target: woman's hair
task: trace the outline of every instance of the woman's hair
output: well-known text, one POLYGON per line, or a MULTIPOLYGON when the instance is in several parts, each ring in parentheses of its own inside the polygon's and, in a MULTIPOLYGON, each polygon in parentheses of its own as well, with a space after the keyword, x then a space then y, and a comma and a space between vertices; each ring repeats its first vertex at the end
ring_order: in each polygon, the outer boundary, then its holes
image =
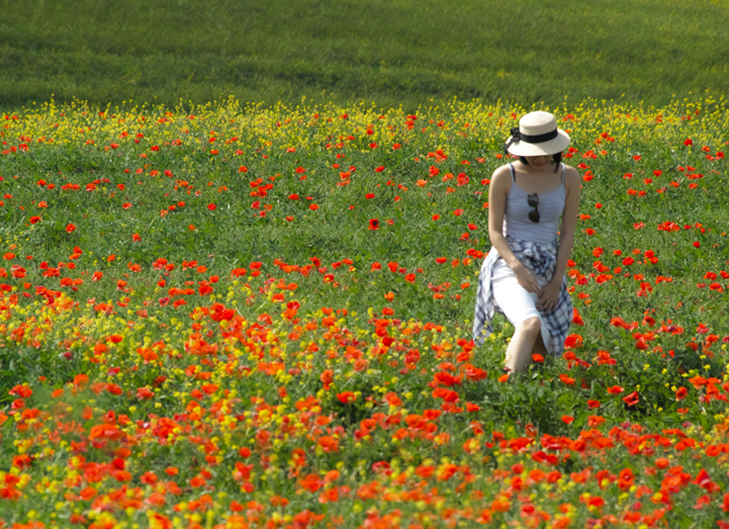
MULTIPOLYGON (((559 152, 552 155, 552 158, 555 164, 555 171, 556 173, 562 160, 562 152, 559 152)), ((528 165, 528 163, 525 156, 519 156, 519 159, 522 164, 527 165, 528 165)))

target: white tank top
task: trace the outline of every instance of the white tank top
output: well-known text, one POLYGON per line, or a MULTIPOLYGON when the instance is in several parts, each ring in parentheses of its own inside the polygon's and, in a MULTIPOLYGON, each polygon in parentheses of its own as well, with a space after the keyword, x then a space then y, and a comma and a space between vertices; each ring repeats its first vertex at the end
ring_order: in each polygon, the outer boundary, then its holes
POLYGON ((538 198, 537 210, 540 216, 539 223, 532 222, 529 218, 529 212, 534 209, 528 202, 528 197, 535 194, 529 194, 518 186, 515 181, 515 171, 511 163, 509 166, 512 177, 512 186, 507 196, 503 226, 503 235, 519 239, 544 244, 550 243, 557 238, 566 199, 565 182, 565 167, 562 163, 562 177, 560 186, 556 189, 547 193, 536 194, 538 198))

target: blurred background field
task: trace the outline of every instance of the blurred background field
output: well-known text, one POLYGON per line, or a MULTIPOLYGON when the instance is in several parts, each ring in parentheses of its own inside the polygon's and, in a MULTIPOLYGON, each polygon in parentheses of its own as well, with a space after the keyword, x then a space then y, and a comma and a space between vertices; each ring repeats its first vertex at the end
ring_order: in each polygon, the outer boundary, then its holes
POLYGON ((729 6, 717 0, 678 1, 610 0, 596 2, 527 0, 509 3, 475 0, 457 2, 394 0, 270 0, 262 3, 249 0, 131 0, 115 3, 92 0, 26 1, 0 0, 0 109, 11 110, 34 102, 84 100, 101 105, 130 101, 174 105, 222 100, 231 95, 244 102, 298 104, 303 99, 347 104, 362 101, 385 108, 402 106, 406 111, 451 97, 491 104, 499 100, 527 104, 542 102, 550 106, 580 102, 586 99, 640 101, 659 106, 694 93, 717 95, 729 90, 729 68, 722 58, 729 56, 729 6))

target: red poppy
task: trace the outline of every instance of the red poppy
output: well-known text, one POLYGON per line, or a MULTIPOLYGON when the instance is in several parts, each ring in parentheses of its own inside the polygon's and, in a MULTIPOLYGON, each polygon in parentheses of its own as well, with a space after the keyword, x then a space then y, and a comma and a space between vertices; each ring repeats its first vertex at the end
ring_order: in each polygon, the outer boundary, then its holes
POLYGON ((318 475, 314 474, 309 474, 299 481, 299 484, 306 490, 312 492, 316 492, 322 487, 323 483, 321 479, 318 475))
POLYGON ((567 385, 572 385, 575 383, 575 379, 570 377, 565 374, 560 374, 559 377, 562 382, 567 385))
POLYGON ((357 398, 357 397, 353 392, 349 391, 344 391, 346 392, 338 393, 337 395, 337 399, 341 402, 346 404, 347 403, 353 402, 358 399, 357 398))
POLYGON ((158 480, 157 476, 154 472, 150 471, 146 471, 140 478, 141 483, 150 485, 154 485, 158 480))
POLYGON ((639 395, 637 391, 633 392, 622 399, 629 407, 635 406, 639 401, 639 395))
POLYGON ((317 444, 326 452, 338 452, 339 448, 338 441, 330 435, 324 435, 318 438, 317 444))
POLYGON ((150 388, 144 387, 142 387, 137 389, 137 395, 135 396, 141 400, 146 400, 150 399, 154 396, 154 392, 149 389, 150 388))
POLYGON ((601 416, 591 415, 588 418, 588 426, 591 427, 595 427, 599 426, 605 422, 605 418, 601 416))

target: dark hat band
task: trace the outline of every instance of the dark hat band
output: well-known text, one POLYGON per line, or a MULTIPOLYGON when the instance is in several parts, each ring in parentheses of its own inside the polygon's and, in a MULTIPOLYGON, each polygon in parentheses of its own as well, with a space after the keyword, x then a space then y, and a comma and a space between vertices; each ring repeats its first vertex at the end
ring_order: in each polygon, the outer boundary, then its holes
POLYGON ((555 129, 547 133, 538 135, 529 135, 521 133, 517 127, 511 129, 511 136, 505 145, 504 149, 508 154, 508 149, 513 142, 518 141, 523 141, 530 144, 536 144, 546 142, 558 137, 558 129, 555 129))
POLYGON ((511 130, 512 137, 516 141, 523 141, 534 144, 537 143, 542 143, 553 139, 558 136, 558 129, 554 129, 554 130, 544 134, 538 135, 529 135, 520 133, 518 127, 511 130))

